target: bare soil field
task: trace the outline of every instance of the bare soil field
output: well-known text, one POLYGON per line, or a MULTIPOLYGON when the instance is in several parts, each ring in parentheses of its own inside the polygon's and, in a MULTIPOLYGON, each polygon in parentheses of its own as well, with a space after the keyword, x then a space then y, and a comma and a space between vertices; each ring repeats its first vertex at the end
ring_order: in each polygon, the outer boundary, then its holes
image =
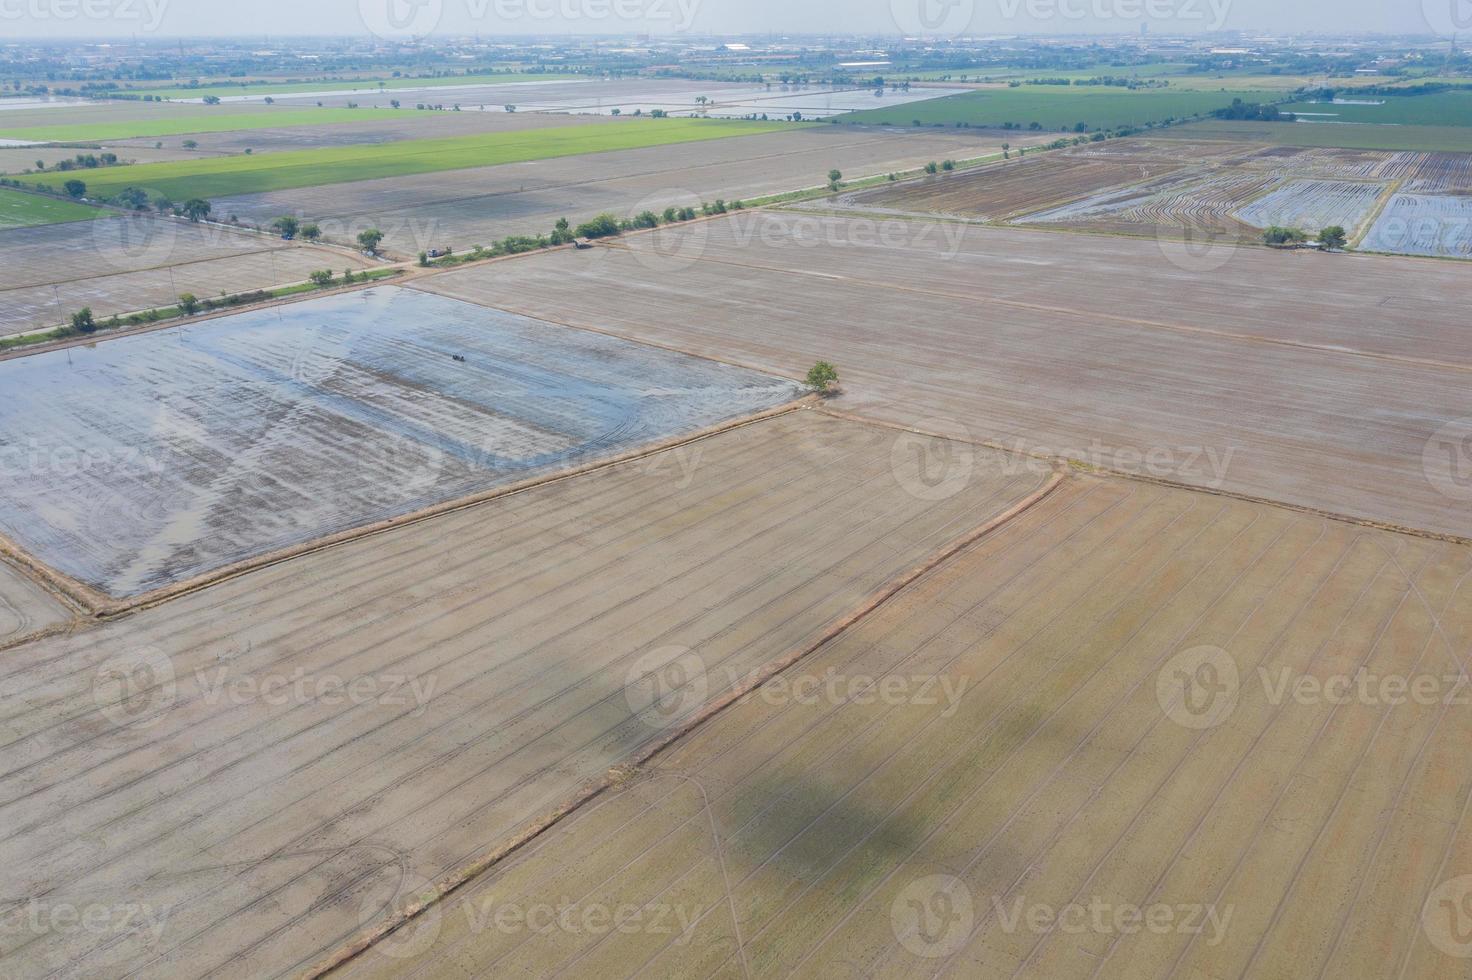
MULTIPOLYGON (((1239 242, 1256 241, 1261 229, 1277 224, 1312 232, 1335 223, 1346 228, 1354 242, 1394 187, 1425 188, 1439 193, 1472 188, 1472 154, 1401 152, 1333 148, 1269 147, 1245 144, 1133 139, 1090 144, 989 166, 980 170, 848 194, 822 203, 822 207, 881 213, 950 216, 1028 224, 1072 230, 1174 239, 1207 237, 1239 242)), ((1409 248, 1407 254, 1428 254, 1409 248)))
POLYGON ((382 287, 215 318, 194 325, 0 362, 0 444, 25 447, 21 465, 0 470, 0 530, 43 563, 111 597, 135 597, 236 563, 536 476, 590 463, 794 400, 801 391, 790 381, 586 332, 571 331, 422 292, 382 287))
POLYGON ((53 596, 29 577, 4 561, 0 561, 0 647, 4 647, 17 639, 66 622, 72 618, 72 614, 53 596))
POLYGON ((1139 182, 1180 169, 1181 163, 1123 162, 1050 154, 993 165, 953 176, 942 176, 843 195, 834 202, 839 207, 907 213, 949 215, 990 220, 998 220, 1077 198, 1106 187, 1139 182))
POLYGON ((1472 548, 1345 525, 1268 506, 1117 480, 1073 477, 1058 492, 988 535, 756 692, 657 755, 643 770, 331 975, 357 977, 469 978, 495 976, 1123 978, 1184 977, 1466 977, 1465 937, 1447 917, 1472 889, 1472 850, 1466 830, 1472 775, 1461 762, 1472 731, 1465 656, 1472 633, 1472 548), (1378 684, 1387 677, 1425 680, 1414 699, 1378 684), (1347 698, 1340 679, 1375 678, 1347 698))
POLYGON ((254 223, 265 224, 285 213, 320 221, 329 237, 349 240, 362 228, 374 225, 388 234, 383 247, 405 257, 431 247, 486 245, 507 235, 547 233, 561 216, 578 223, 606 210, 626 214, 673 205, 692 206, 719 198, 735 200, 825 184, 829 170, 837 167, 850 177, 916 168, 931 160, 976 158, 999 152, 1006 136, 993 132, 911 134, 892 130, 821 127, 676 146, 610 152, 420 176, 380 179, 222 199, 215 206, 254 223))
POLYGON ((765 664, 813 645, 886 585, 1043 487, 1052 474, 996 453, 797 410, 668 450, 293 560, 85 631, 15 647, 1 663, 0 841, 0 973, 250 977, 295 975, 385 915, 381 891, 450 874, 529 824, 765 664), (128 902, 136 931, 69 929, 50 910, 128 902), (699 693, 678 678, 701 678, 699 693))
POLYGON ((538 317, 719 356, 762 370, 824 358, 839 366, 851 410, 905 423, 938 416, 963 425, 979 439, 1358 517, 1465 536, 1472 530, 1464 489, 1427 465, 1435 433, 1468 415, 1465 395, 1472 345, 1460 315, 1470 288, 1459 265, 1367 256, 1283 253, 1254 248, 1188 250, 1169 243, 895 219, 884 222, 768 212, 745 214, 628 239, 590 253, 548 253, 484 270, 466 269, 424 278, 415 286, 538 317))
MULTIPOLYGON (((154 140, 148 140, 144 146, 116 143, 98 144, 98 149, 63 146, 42 146, 23 148, 0 148, 0 173, 16 174, 35 169, 38 160, 46 164, 46 168, 54 168, 57 163, 74 158, 79 153, 115 152, 124 163, 150 163, 217 155, 197 150, 190 151, 177 146, 154 149, 154 140)), ((85 181, 87 172, 56 174, 58 182, 74 176, 85 181)))
POLYGON ((0 232, 0 249, 7 255, 7 276, 0 288, 0 337, 64 323, 71 314, 87 305, 100 318, 174 303, 181 292, 210 297, 304 280, 313 269, 367 268, 370 263, 355 254, 222 227, 144 216, 120 216, 81 223, 41 226, 0 232))

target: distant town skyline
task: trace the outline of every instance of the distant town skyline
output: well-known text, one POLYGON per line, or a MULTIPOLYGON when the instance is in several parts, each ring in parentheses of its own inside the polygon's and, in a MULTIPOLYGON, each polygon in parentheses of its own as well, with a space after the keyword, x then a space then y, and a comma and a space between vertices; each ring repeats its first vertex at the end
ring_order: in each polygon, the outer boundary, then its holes
POLYGON ((825 33, 937 37, 1004 35, 1140 35, 1143 26, 1151 35, 1203 34, 1218 31, 1341 34, 1445 34, 1444 24, 1462 25, 1472 35, 1472 0, 1253 0, 859 0, 840 4, 827 0, 322 0, 307 5, 289 0, 255 0, 248 4, 224 0, 0 0, 0 35, 15 39, 63 37, 383 35, 390 36, 568 34, 572 35, 825 33))

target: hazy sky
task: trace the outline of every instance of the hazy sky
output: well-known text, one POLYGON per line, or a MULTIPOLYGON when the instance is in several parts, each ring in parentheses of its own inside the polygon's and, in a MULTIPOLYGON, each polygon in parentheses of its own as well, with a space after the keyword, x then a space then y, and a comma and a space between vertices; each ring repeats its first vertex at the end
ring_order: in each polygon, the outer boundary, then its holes
POLYGON ((1341 33, 1346 31, 1428 33, 1427 21, 1467 14, 1462 22, 1472 27, 1472 0, 304 0, 0 0, 0 37, 198 35, 328 34, 470 33, 497 34, 559 33, 612 34, 636 32, 669 33, 845 32, 930 35, 1039 33, 1060 34, 1103 32, 1138 34, 1143 23, 1155 34, 1197 33, 1214 29, 1341 33))

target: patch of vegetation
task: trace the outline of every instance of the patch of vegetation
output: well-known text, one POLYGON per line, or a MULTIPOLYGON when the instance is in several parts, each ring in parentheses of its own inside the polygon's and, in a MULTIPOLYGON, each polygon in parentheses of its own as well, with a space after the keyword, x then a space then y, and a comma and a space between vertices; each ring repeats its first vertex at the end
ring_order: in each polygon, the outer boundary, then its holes
POLYGON ((442 87, 567 79, 579 77, 568 73, 503 72, 468 75, 439 75, 428 77, 388 77, 377 79, 314 80, 298 82, 256 82, 233 84, 222 83, 128 90, 121 94, 140 97, 151 96, 166 99, 189 99, 211 94, 221 96, 302 94, 354 90, 369 92, 379 89, 388 90, 442 87))
POLYGON ((1288 104, 1283 107, 1286 112, 1312 114, 1304 117, 1313 120, 1318 119, 1339 123, 1360 123, 1364 124, 1472 127, 1472 91, 1460 90, 1435 91, 1414 95, 1388 95, 1381 89, 1372 94, 1357 91, 1319 92, 1319 96, 1338 97, 1381 104, 1343 104, 1330 101, 1301 101, 1288 104))
POLYGON ((180 199, 190 197, 218 197, 537 160, 616 150, 669 145, 773 132, 786 124, 734 120, 667 119, 662 121, 636 120, 614 125, 592 125, 362 145, 332 147, 267 154, 135 165, 120 173, 99 172, 92 180, 101 194, 113 193, 127 185, 136 185, 180 199))
POLYGON ((104 213, 89 205, 0 187, 0 229, 89 220, 100 216, 104 213))

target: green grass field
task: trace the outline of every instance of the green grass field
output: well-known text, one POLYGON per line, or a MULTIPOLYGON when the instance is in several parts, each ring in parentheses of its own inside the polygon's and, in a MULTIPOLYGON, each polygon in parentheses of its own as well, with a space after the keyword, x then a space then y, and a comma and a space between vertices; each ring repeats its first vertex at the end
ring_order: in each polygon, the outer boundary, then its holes
POLYGON ((1351 105, 1315 103, 1294 103, 1283 106, 1284 111, 1315 114, 1306 118, 1343 123, 1382 124, 1449 127, 1472 126, 1472 91, 1453 91, 1426 95, 1365 97, 1365 101, 1384 103, 1379 105, 1351 105))
POLYGON ((341 147, 139 165, 88 172, 89 196, 109 196, 126 187, 138 187, 179 200, 195 197, 211 198, 361 180, 453 170, 609 151, 668 145, 777 131, 789 124, 698 119, 628 120, 618 123, 341 147))
POLYGON ((307 94, 355 89, 375 89, 381 83, 384 90, 547 81, 580 77, 563 73, 493 73, 480 75, 440 76, 429 78, 406 78, 362 79, 236 84, 212 84, 193 87, 184 86, 130 89, 128 94, 153 95, 168 99, 182 99, 201 98, 207 95, 230 96, 248 95, 271 96, 294 93, 307 94))
POLYGON ((1154 135, 1161 138, 1202 139, 1219 139, 1276 145, 1396 151, 1447 152, 1472 152, 1472 127, 1439 126, 1394 126, 1371 124, 1349 124, 1273 123, 1211 120, 1163 130, 1154 135))
POLYGON ((1084 123, 1091 129, 1110 129, 1190 116, 1229 105, 1236 96, 1252 101, 1271 100, 1271 94, 1248 92, 1209 93, 1162 90, 1124 90, 1102 87, 1025 86, 1017 88, 982 90, 884 109, 859 111, 842 116, 840 121, 910 126, 915 119, 926 125, 966 123, 975 126, 999 126, 1010 122, 1026 128, 1035 121, 1045 130, 1055 131, 1084 123))
POLYGON ((331 124, 388 118, 417 110, 326 108, 298 109, 263 107, 260 112, 222 114, 212 115, 206 112, 184 116, 161 115, 155 118, 107 123, 89 123, 0 130, 0 138, 17 139, 39 142, 88 142, 186 134, 227 132, 269 128, 331 124))
POLYGON ((70 222, 93 219, 104 212, 86 205, 39 196, 7 188, 0 188, 0 230, 37 225, 70 222))

